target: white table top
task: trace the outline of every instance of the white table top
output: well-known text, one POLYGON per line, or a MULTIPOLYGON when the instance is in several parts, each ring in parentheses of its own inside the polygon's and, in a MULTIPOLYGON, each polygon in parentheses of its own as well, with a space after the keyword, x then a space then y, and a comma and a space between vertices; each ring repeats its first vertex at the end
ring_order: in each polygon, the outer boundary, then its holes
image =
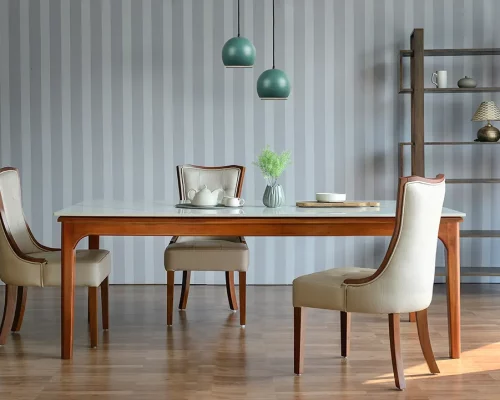
MULTIPOLYGON (((229 208, 209 210, 195 209, 181 209, 165 202, 130 202, 111 200, 94 200, 79 203, 56 212, 54 216, 89 217, 205 217, 209 216, 224 217, 267 217, 271 218, 276 217, 394 217, 396 201, 380 201, 380 207, 338 208, 301 208, 293 206, 286 206, 273 209, 262 206, 244 206, 240 208, 229 208)), ((443 217, 465 217, 465 213, 451 209, 443 208, 443 217)))

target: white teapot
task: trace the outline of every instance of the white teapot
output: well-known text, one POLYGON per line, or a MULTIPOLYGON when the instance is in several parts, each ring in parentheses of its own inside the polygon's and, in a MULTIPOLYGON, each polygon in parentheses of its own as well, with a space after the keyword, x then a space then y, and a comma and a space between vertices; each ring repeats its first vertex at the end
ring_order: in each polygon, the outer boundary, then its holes
POLYGON ((188 199, 191 200, 191 204, 198 206, 213 206, 217 205, 218 201, 219 193, 223 189, 217 189, 212 192, 208 189, 205 184, 201 190, 197 191, 194 189, 190 189, 188 192, 188 199))

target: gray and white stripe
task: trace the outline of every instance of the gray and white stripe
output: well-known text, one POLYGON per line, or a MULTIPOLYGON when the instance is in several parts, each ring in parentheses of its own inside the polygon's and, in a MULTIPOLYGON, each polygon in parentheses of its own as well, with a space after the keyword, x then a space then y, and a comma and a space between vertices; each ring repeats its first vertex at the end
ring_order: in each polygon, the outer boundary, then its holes
MULTIPOLYGON (((291 149, 294 163, 281 179, 288 203, 313 198, 315 191, 346 191, 349 198, 393 199, 397 176, 397 142, 409 139, 410 119, 409 96, 398 95, 398 49, 408 48, 412 28, 424 27, 427 47, 500 47, 496 21, 500 20, 500 4, 494 0, 276 0, 276 67, 287 71, 292 83, 292 96, 285 102, 262 102, 255 93, 256 80, 262 71, 272 66, 271 1, 249 0, 242 2, 241 33, 256 44, 257 54, 255 69, 225 70, 219 57, 224 42, 236 33, 236 2, 228 0, 8 0, 0 2, 0 163, 21 168, 25 211, 36 235, 47 245, 59 245, 61 229, 52 215, 53 211, 85 199, 160 200, 172 203, 178 198, 174 166, 181 163, 213 165, 236 163, 248 166, 243 194, 249 203, 260 203, 265 182, 251 163, 266 143, 279 151, 291 149)), ((299 274, 345 265, 376 266, 387 246, 387 238, 247 238, 252 252, 248 282, 261 284, 288 283, 299 274)), ((165 283, 161 256, 169 238, 103 238, 102 245, 113 251, 112 283, 165 283)), ((481 124, 469 121, 481 100, 500 101, 497 93, 426 96, 426 140, 473 140, 481 124)), ((499 163, 493 148, 430 148, 426 150, 429 176, 443 171, 450 177, 497 177, 499 163)), ((500 216, 496 212, 500 191, 494 185, 449 185, 446 204, 469 213, 463 229, 494 229, 500 227, 500 216)), ((500 84, 498 57, 426 59, 426 84, 433 70, 447 69, 450 87, 467 73, 484 86, 500 84)), ((463 265, 495 266, 500 258, 497 239, 462 239, 463 265)), ((194 283, 223 283, 223 274, 195 273, 194 283)), ((405 152, 408 173, 409 149, 405 152)), ((441 253, 437 264, 444 264, 441 253)))

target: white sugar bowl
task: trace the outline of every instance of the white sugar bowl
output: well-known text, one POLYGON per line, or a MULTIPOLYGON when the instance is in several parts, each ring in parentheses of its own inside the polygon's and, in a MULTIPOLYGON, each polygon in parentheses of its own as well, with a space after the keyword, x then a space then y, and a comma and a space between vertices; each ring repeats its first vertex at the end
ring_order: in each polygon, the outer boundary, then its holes
POLYGON ((316 200, 319 202, 345 202, 346 200, 346 194, 336 193, 316 193, 316 200))

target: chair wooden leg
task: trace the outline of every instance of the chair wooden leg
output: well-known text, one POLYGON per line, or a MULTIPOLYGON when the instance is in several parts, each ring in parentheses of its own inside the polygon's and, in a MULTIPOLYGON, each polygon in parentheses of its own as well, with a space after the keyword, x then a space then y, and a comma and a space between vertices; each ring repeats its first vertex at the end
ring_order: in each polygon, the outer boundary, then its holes
POLYGON ((240 325, 245 328, 246 322, 246 272, 239 271, 239 289, 240 311, 240 325))
POLYGON ((341 357, 347 358, 349 354, 350 350, 351 323, 351 313, 347 312, 340 312, 341 332, 341 357))
POLYGON ((409 315, 409 322, 416 322, 416 313, 414 312, 410 312, 409 315))
POLYGON ((101 294, 101 306, 102 320, 103 330, 108 330, 109 328, 109 277, 106 277, 104 281, 102 282, 100 286, 101 294))
POLYGON ((179 305, 179 309, 182 310, 186 309, 189 293, 190 285, 190 281, 191 271, 183 271, 182 285, 180 298, 179 305))
POLYGON ((230 309, 234 311, 238 310, 238 308, 235 291, 234 280, 234 272, 232 271, 226 271, 225 273, 226 283, 226 287, 229 305, 230 309))
POLYGON ((88 302, 89 320, 90 340, 90 344, 91 348, 97 347, 98 341, 98 287, 88 287, 88 302))
POLYGON ((437 365, 432 348, 429 334, 428 325, 427 309, 420 311, 416 312, 417 326, 418 334, 422 352, 429 368, 430 372, 434 374, 441 373, 437 365))
POLYGON ((171 326, 173 322, 173 311, 174 289, 174 271, 167 271, 167 326, 171 326))
POLYGON ((4 310, 2 320, 0 327, 0 345, 5 345, 9 333, 13 323, 16 308, 17 292, 18 287, 14 285, 5 285, 5 299, 4 310))
POLYGON ((403 362, 402 360, 400 340, 400 314, 389 314, 389 327, 390 343, 391 355, 395 384, 398 389, 404 390, 406 386, 405 382, 403 362))
POLYGON ((303 373, 304 359, 304 350, 305 328, 305 309, 301 307, 294 307, 294 372, 296 375, 300 375, 303 373))
POLYGON ((15 312, 14 319, 11 329, 12 332, 16 332, 20 331, 23 321, 24 316, 27 297, 27 292, 28 288, 24 286, 19 286, 17 292, 17 299, 16 308, 15 312))

